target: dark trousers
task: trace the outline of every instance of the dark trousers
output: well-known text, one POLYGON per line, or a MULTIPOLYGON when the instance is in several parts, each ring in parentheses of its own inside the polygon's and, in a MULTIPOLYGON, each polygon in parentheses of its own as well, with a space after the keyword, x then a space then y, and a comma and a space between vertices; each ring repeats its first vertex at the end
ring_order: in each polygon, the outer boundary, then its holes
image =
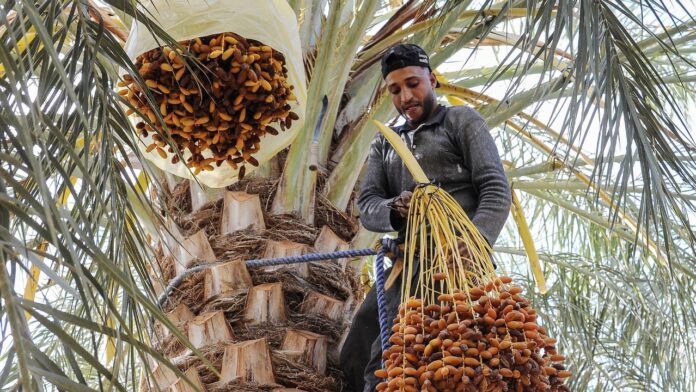
MULTIPOLYGON (((382 355, 376 289, 376 285, 373 285, 357 312, 352 322, 351 328, 340 353, 340 365, 345 377, 346 385, 344 391, 351 392, 374 392, 376 386, 381 380, 374 375, 374 371, 378 370, 381 366, 382 355)), ((394 319, 397 315, 401 299, 401 290, 402 274, 399 275, 392 285, 386 292, 386 304, 388 319, 389 334, 391 337, 391 327, 394 319)), ((385 278, 390 276, 392 268, 385 270, 385 278)), ((418 283, 414 281, 411 291, 415 292, 418 283)), ((413 274, 417 277, 418 267, 417 262, 413 274)))

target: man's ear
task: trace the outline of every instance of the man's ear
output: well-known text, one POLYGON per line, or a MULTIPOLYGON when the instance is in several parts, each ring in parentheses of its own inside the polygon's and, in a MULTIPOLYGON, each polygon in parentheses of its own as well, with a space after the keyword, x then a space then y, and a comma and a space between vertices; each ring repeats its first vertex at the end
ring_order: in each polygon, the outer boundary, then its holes
POLYGON ((435 72, 430 72, 430 74, 429 76, 432 88, 435 89, 437 84, 437 79, 434 73, 435 72))

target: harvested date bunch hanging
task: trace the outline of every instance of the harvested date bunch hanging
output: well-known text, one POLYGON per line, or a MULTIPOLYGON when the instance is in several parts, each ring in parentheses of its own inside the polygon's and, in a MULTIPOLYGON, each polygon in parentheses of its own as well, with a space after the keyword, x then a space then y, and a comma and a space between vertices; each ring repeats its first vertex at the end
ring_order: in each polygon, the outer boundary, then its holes
POLYGON ((522 296, 520 287, 510 285, 512 278, 502 277, 485 285, 480 285, 465 292, 457 292, 453 295, 441 294, 436 302, 425 306, 421 300, 413 298, 401 305, 398 316, 394 321, 393 333, 390 339, 391 347, 383 353, 385 368, 374 372, 378 377, 386 379, 376 387, 378 391, 405 391, 410 392, 425 391, 502 392, 506 391, 523 392, 569 391, 563 381, 572 374, 561 364, 565 358, 556 351, 556 339, 548 337, 545 329, 537 324, 537 313, 530 307, 527 299, 522 296))
POLYGON ((405 237, 400 309, 394 321, 389 347, 383 347, 384 368, 374 374, 385 380, 376 387, 378 391, 524 392, 546 392, 569 391, 562 381, 571 375, 561 364, 564 358, 556 352, 555 341, 547 336, 545 329, 537 324, 537 314, 522 295, 521 287, 509 285, 513 282, 509 277, 497 278, 492 262, 492 250, 457 201, 440 187, 429 183, 428 178, 399 136, 382 124, 378 124, 379 129, 399 154, 418 184, 414 190, 410 203, 405 237))
POLYGON ((291 102, 297 100, 289 83, 284 54, 263 43, 227 32, 179 42, 187 51, 165 47, 153 49, 137 57, 136 65, 149 90, 166 125, 166 129, 151 109, 145 94, 133 81, 132 75, 125 75, 120 92, 144 119, 135 125, 143 138, 151 137, 146 152, 155 151, 175 165, 180 158, 161 135, 167 135, 181 152, 187 166, 197 175, 202 171, 211 171, 224 164, 237 171, 240 179, 244 176, 246 165, 258 166, 259 162, 253 155, 259 151, 265 135, 276 135, 290 127, 300 117, 291 110, 291 102), (183 60, 188 55, 195 56, 200 63, 183 60))

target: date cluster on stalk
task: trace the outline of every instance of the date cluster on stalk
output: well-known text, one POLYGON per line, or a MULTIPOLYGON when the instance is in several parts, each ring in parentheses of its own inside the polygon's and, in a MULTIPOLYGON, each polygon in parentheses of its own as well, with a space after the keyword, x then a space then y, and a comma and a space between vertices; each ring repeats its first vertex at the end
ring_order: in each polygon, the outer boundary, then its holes
POLYGON ((548 337, 545 329, 537 323, 537 312, 531 308, 520 287, 511 285, 511 277, 502 277, 469 290, 439 295, 437 303, 428 304, 417 298, 411 298, 400 306, 399 315, 395 318, 390 339, 391 346, 383 352, 383 368, 376 371, 374 375, 385 380, 377 385, 377 391, 433 392, 437 391, 468 392, 519 392, 534 391, 565 392, 570 391, 563 381, 572 375, 563 365, 564 357, 557 352, 555 339, 548 337))
POLYGON ((179 42, 183 48, 157 47, 137 57, 136 66, 154 100, 149 102, 145 91, 136 84, 132 75, 125 75, 119 92, 134 109, 129 109, 128 114, 138 114, 144 119, 135 126, 144 138, 154 132, 152 143, 147 146, 147 152, 155 151, 164 159, 177 163, 180 159, 172 147, 168 147, 167 136, 179 150, 191 152, 185 164, 197 174, 227 164, 239 172, 239 178, 243 177, 246 163, 257 166, 258 162, 253 155, 259 151, 262 138, 265 134, 275 135, 292 126, 292 121, 300 118, 291 109, 290 102, 296 100, 289 82, 284 55, 266 44, 228 32, 179 42))

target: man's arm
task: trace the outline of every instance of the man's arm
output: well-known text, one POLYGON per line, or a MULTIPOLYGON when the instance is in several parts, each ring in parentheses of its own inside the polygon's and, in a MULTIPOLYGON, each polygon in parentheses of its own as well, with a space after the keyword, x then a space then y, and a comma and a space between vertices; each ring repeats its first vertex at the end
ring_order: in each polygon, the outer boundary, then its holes
POLYGON ((386 173, 383 166, 383 151, 384 138, 378 135, 370 148, 367 172, 364 179, 358 199, 358 205, 360 213, 360 220, 363 226, 367 229, 374 232, 385 232, 398 231, 403 223, 394 210, 387 205, 396 199, 394 195, 390 195, 388 189, 388 181, 386 173))
POLYGON ((498 151, 484 119, 473 109, 465 107, 460 107, 455 120, 459 123, 457 129, 452 130, 456 133, 459 145, 462 150, 466 165, 470 168, 472 183, 479 196, 478 207, 472 221, 492 247, 510 214, 511 194, 507 178, 504 172, 498 151))

